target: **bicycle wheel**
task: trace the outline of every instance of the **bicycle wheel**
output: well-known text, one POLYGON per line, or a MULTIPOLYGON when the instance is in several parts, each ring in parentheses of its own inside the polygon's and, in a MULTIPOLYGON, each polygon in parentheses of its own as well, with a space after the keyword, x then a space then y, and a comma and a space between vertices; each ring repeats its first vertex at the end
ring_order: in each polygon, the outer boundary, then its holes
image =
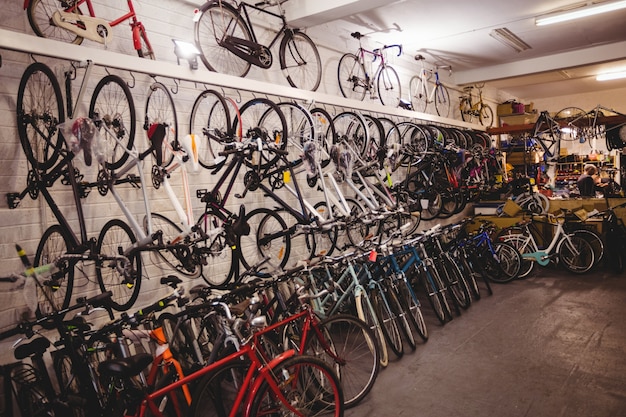
POLYGON ((286 223, 275 211, 265 208, 258 208, 246 214, 245 221, 250 225, 251 229, 250 234, 238 237, 242 264, 245 269, 249 269, 253 265, 257 264, 266 257, 270 259, 262 265, 264 269, 271 272, 280 268, 284 268, 289 259, 291 248, 291 238, 288 232, 286 223))
POLYGON ((333 369, 321 360, 311 356, 299 355, 287 359, 277 364, 267 376, 274 379, 273 383, 277 385, 282 396, 288 400, 288 404, 283 403, 267 381, 262 382, 252 401, 250 417, 274 415, 291 415, 291 409, 296 409, 301 416, 314 416, 331 415, 337 417, 343 416, 344 406, 344 397, 340 382, 333 369))
POLYGON ((428 105, 428 94, 426 85, 419 76, 413 76, 410 80, 409 85, 409 89, 410 97, 412 108, 415 111, 426 113, 428 105))
POLYGON ((128 152, 133 149, 136 123, 136 113, 133 99, 130 90, 125 81, 115 75, 107 75, 99 81, 94 90, 89 107, 89 117, 102 122, 107 129, 102 134, 102 138, 106 144, 106 168, 111 170, 120 168, 126 161, 129 156, 128 152))
MULTIPOLYGON (((138 41, 139 46, 136 50, 139 57, 154 60, 156 59, 153 49, 147 37, 147 34, 143 25, 144 24, 139 23, 136 27, 133 28, 133 41, 138 41)), ((135 47, 137 44, 135 42, 135 47)))
POLYGON ((136 241, 135 235, 127 224, 118 219, 112 219, 103 226, 96 245, 97 254, 102 257, 106 257, 100 267, 96 268, 96 275, 101 292, 112 291, 111 306, 118 311, 124 311, 129 309, 135 302, 139 294, 141 286, 142 263, 141 252, 137 251, 126 257, 130 264, 126 265, 118 258, 120 254, 129 249, 136 241))
MULTIPOLYGON (((71 302, 73 287, 75 262, 70 260, 64 260, 56 265, 58 270, 51 277, 39 282, 43 285, 37 288, 37 312, 46 315, 68 307, 71 302)), ((59 225, 51 225, 44 233, 38 245, 33 264, 36 267, 56 262, 57 258, 68 253, 72 241, 66 231, 59 225)))
POLYGON ((387 287, 384 290, 384 295, 387 301, 397 323, 400 332, 412 351, 416 350, 416 343, 408 317, 408 309, 405 309, 403 305, 400 301, 396 292, 396 289, 392 286, 388 285, 387 281, 383 284, 387 287))
POLYGON ((368 325, 374 334, 376 338, 377 345, 380 351, 380 366, 387 367, 389 359, 387 347, 382 330, 374 311, 371 302, 364 292, 359 291, 355 296, 356 311, 358 318, 368 325))
POLYGON ((181 365, 185 374, 189 373, 196 369, 196 365, 199 364, 202 358, 197 358, 192 342, 193 336, 189 333, 187 325, 183 320, 191 320, 191 318, 180 319, 174 314, 167 312, 162 312, 158 318, 158 325, 162 328, 171 351, 175 358, 181 365))
MULTIPOLYGON (((74 4, 73 2, 67 3, 63 3, 56 0, 30 0, 27 10, 27 14, 30 26, 37 36, 68 43, 82 44, 83 38, 68 30, 57 26, 53 24, 52 15, 59 10, 61 6, 66 5, 68 6, 74 4)), ((72 11, 77 14, 77 22, 79 18, 83 14, 79 7, 72 11)), ((68 11, 70 7, 67 7, 63 10, 68 11)), ((77 27, 80 24, 76 22, 77 27)))
POLYGON ((287 124, 287 130, 290 136, 285 139, 287 140, 286 149, 289 153, 288 160, 293 161, 301 159, 303 154, 304 146, 306 143, 314 140, 316 135, 313 118, 307 109, 296 103, 290 102, 283 102, 277 104, 284 116, 287 124))
MULTIPOLYGON (((179 238, 183 231, 178 225, 168 218, 163 215, 156 213, 151 213, 151 219, 153 231, 161 233, 161 240, 156 246, 164 245, 168 247, 155 251, 158 256, 174 270, 190 278, 198 278, 202 272, 202 265, 193 255, 194 247, 179 238)), ((147 218, 144 218, 144 229, 148 232, 147 218)))
POLYGON ((343 55, 340 60, 338 66, 338 80, 340 91, 344 97, 351 99, 362 101, 364 98, 366 93, 370 88, 370 83, 364 67, 359 61, 356 55, 349 53, 343 55))
POLYGON ((57 79, 50 68, 43 64, 37 62, 28 66, 22 76, 18 90, 16 107, 17 111, 17 127, 22 148, 28 160, 35 169, 44 171, 53 166, 58 159, 60 150, 64 145, 62 136, 56 126, 65 120, 63 101, 61 90, 57 79))
MULTIPOLYGON (((411 151, 421 155, 425 154, 431 146, 432 141, 430 132, 423 127, 412 122, 404 121, 397 124, 399 126, 402 144, 411 151)), ((414 158, 416 163, 420 158, 414 158)))
MULTIPOLYGON (((255 98, 245 103, 240 109, 240 113, 235 118, 232 124, 233 131, 235 131, 240 123, 242 124, 243 134, 247 140, 261 139, 264 143, 281 150, 285 150, 288 143, 289 131, 286 119, 279 106, 268 99, 262 98, 255 98)), ((258 158, 257 164, 263 169, 273 165, 279 160, 280 155, 269 150, 264 150, 257 153, 253 159, 258 158)), ((245 161, 249 166, 254 163, 246 158, 245 161)))
POLYGON ((384 105, 396 107, 398 106, 402 97, 400 79, 395 69, 390 66, 386 65, 378 72, 377 83, 377 87, 378 97, 382 104, 384 105))
POLYGON ((305 34, 296 30, 285 32, 279 50, 279 59, 281 69, 285 75, 287 80, 292 87, 312 91, 316 91, 320 84, 322 73, 322 65, 318 50, 313 41, 305 34))
POLYGON ((485 104, 481 104, 479 111, 479 118, 480 124, 487 127, 491 127, 493 125, 494 121, 494 115, 493 111, 489 105, 485 104))
POLYGON ((198 157, 200 165, 208 169, 213 169, 218 164, 224 161, 225 157, 218 154, 224 150, 225 143, 230 143, 234 141, 233 132, 231 125, 231 117, 229 108, 223 96, 219 93, 213 90, 204 90, 196 99, 192 108, 190 120, 189 133, 200 135, 205 139, 198 141, 198 157))
POLYGON ((403 307, 407 314, 409 321, 418 335, 424 342, 428 340, 428 332, 421 309, 421 305, 410 286, 409 282, 403 278, 399 280, 398 287, 398 297, 403 307))
POLYGON ((442 84, 438 84, 435 88, 434 101, 436 111, 439 116, 444 117, 449 117, 451 105, 450 97, 449 92, 446 86, 442 84))
MULTIPOLYGON (((249 365, 243 361, 232 361, 221 366, 214 371, 207 374, 198 381, 192 395, 193 400, 191 405, 192 409, 188 416, 199 417, 222 417, 230 415, 231 411, 234 407, 237 395, 242 388, 245 375, 249 365)), ((237 412, 233 415, 243 416, 244 406, 240 405, 237 412)))
POLYGON ((208 238, 198 244, 199 249, 203 256, 206 262, 203 263, 201 276, 210 287, 224 288, 232 279, 234 272, 234 268, 233 261, 234 257, 233 253, 236 249, 232 248, 227 242, 225 233, 214 235, 214 231, 222 225, 221 219, 209 213, 203 213, 196 224, 208 238))
POLYGON ((357 247, 362 245, 364 241, 370 237, 370 224, 364 222, 363 217, 365 213, 365 210, 359 202, 353 199, 345 199, 350 209, 350 219, 349 223, 346 227, 345 234, 347 236, 348 242, 350 246, 357 247))
POLYGON ((589 243, 592 248, 594 255, 594 265, 598 265, 602 261, 604 257, 604 244, 601 237, 593 231, 586 229, 576 229, 571 232, 572 234, 577 235, 585 239, 589 243))
POLYGON ((200 57, 205 66, 212 71, 242 77, 246 76, 251 66, 249 62, 239 57, 225 47, 225 44, 234 44, 233 39, 238 39, 244 42, 252 42, 252 36, 248 27, 235 8, 224 2, 206 2, 199 10, 199 16, 195 21, 194 33, 196 45, 201 52, 200 57))
POLYGON ((456 264, 444 254, 442 257, 437 270, 442 273, 440 274, 446 285, 455 305, 465 309, 469 308, 471 301, 467 284, 456 264))
POLYGON ((398 324, 393 311, 391 311, 381 293, 378 289, 372 289, 368 294, 374 311, 381 326, 381 329, 385 339, 385 342, 388 347, 398 358, 402 357, 404 352, 403 343, 398 324))
POLYGON ((594 266, 594 254, 591 245, 582 237, 575 235, 568 235, 567 237, 562 239, 557 250, 559 262, 569 271, 573 273, 580 274, 587 272, 594 266))
MULTIPOLYGON (((156 82, 151 84, 146 102, 143 129, 147 132, 153 124, 163 124, 166 128, 166 135, 161 149, 153 149, 152 152, 155 164, 158 163, 157 152, 161 153, 161 166, 167 166, 173 160, 173 155, 170 150, 170 146, 174 146, 178 141, 178 128, 177 115, 174 102, 171 94, 168 88, 160 82, 156 82)), ((150 149, 152 144, 146 132, 138 142, 137 140, 136 149, 140 155, 150 149)))
MULTIPOLYGON (((314 250, 310 257, 321 256, 319 255, 329 256, 333 253, 336 247, 339 233, 339 229, 338 226, 334 226, 329 229, 325 227, 320 230, 316 228, 306 235, 313 237, 314 245, 314 250)), ((329 209, 325 202, 322 201, 315 204, 314 208, 316 209, 322 223, 329 218, 328 211, 329 209)))
POLYGON ((446 298, 442 281, 436 269, 424 266, 422 266, 418 280, 420 281, 436 316, 440 323, 444 324, 452 318, 450 308, 446 298))
MULTIPOLYGON (((380 368, 380 350, 374 333, 365 322, 350 315, 340 314, 323 320, 320 324, 324 337, 328 337, 332 343, 332 353, 326 353, 324 359, 331 366, 338 362, 336 366, 343 391, 345 407, 350 408, 356 405, 369 393, 375 382, 380 368)), ((319 342, 316 337, 310 339, 312 343, 318 342, 324 345, 324 342, 319 342)))
POLYGON ((495 254, 493 254, 487 249, 484 255, 485 259, 487 262, 487 269, 488 277, 491 281, 499 283, 507 283, 517 278, 521 270, 522 258, 520 252, 511 243, 499 241, 491 243, 495 254))
POLYGON ((354 112, 347 111, 338 114, 333 119, 333 123, 337 136, 337 142, 344 142, 358 155, 363 157, 370 141, 368 125, 364 118, 361 114, 354 112))
POLYGON ((325 110, 321 108, 315 108, 310 111, 313 118, 315 134, 315 140, 317 144, 318 156, 322 168, 326 167, 330 162, 330 150, 332 146, 336 141, 337 133, 331 115, 325 110))

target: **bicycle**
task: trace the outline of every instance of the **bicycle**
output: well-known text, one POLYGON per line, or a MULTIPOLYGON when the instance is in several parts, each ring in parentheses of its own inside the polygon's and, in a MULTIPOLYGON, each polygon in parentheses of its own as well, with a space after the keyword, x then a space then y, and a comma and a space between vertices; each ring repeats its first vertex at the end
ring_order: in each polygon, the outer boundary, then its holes
POLYGON ((419 54, 414 58, 421 62, 421 68, 419 74, 412 77, 409 83, 409 90, 412 109, 426 113, 430 104, 434 103, 435 108, 437 115, 448 118, 451 105, 449 92, 446 86, 440 81, 438 69, 449 69, 450 74, 452 70, 450 66, 437 66, 433 69, 426 69, 424 65, 425 57, 419 54), (435 78, 431 91, 428 91, 428 85, 434 75, 435 78))
POLYGON ((484 84, 473 86, 468 86, 463 88, 464 93, 463 96, 459 97, 460 101, 459 107, 461 114, 462 120, 472 123, 477 119, 484 126, 491 127, 494 122, 494 113, 490 106, 483 101, 482 89, 484 88, 484 84), (473 92, 475 87, 478 91, 478 98, 476 102, 473 92))
POLYGON ((127 0, 128 12, 111 21, 97 17, 91 0, 76 0, 72 1, 50 0, 24 0, 24 7, 27 11, 29 24, 37 36, 77 44, 81 44, 85 38, 102 44, 106 47, 112 35, 112 28, 130 19, 133 46, 139 57, 155 59, 154 51, 149 40, 143 23, 138 20, 132 0, 127 0), (82 6, 86 6, 87 13, 83 12, 82 6))
POLYGON ((369 92, 371 100, 378 98, 383 105, 398 106, 402 97, 400 79, 395 69, 387 64, 384 51, 393 48, 398 48, 398 56, 402 55, 402 46, 398 44, 386 46, 372 50, 364 49, 361 44, 361 39, 365 36, 358 32, 354 32, 350 35, 359 41, 359 47, 355 53, 346 53, 340 58, 338 66, 338 80, 340 91, 344 97, 362 101, 369 92), (365 54, 372 56, 372 65, 377 59, 381 59, 374 73, 366 71, 365 54))
MULTIPOLYGON (((106 259, 115 262, 120 273, 125 274, 125 282, 131 285, 135 276, 141 272, 141 258, 137 256, 127 258, 115 252, 111 258, 100 256, 97 251, 95 239, 90 239, 87 234, 81 199, 89 193, 91 187, 82 181, 83 177, 75 167, 73 161, 75 155, 65 143, 65 138, 58 126, 65 120, 65 109, 58 81, 50 69, 44 63, 34 62, 25 71, 18 88, 17 109, 17 122, 20 141, 31 167, 27 179, 27 188, 20 193, 7 193, 8 206, 14 209, 27 194, 34 200, 41 194, 46 201, 58 223, 47 228, 39 242, 34 261, 35 266, 56 262, 57 270, 44 283, 38 294, 40 314, 68 307, 70 302, 74 279, 75 266, 80 262, 91 261, 102 262, 106 259), (71 186, 79 227, 79 235, 72 227, 53 197, 50 188, 59 180, 64 184, 71 186)), ((97 162, 111 169, 121 166, 127 157, 126 149, 133 145, 135 117, 133 101, 127 86, 118 76, 108 75, 99 81, 92 96, 89 108, 90 116, 100 118, 107 133, 100 150, 97 162)), ((71 84, 77 69, 73 63, 71 69, 65 73, 67 112, 68 116, 75 116, 71 92, 71 84)), ((88 62, 79 66, 86 68, 76 102, 81 102, 93 63, 88 62)), ((90 124, 71 124, 67 127, 71 130, 76 127, 76 133, 82 134, 82 128, 90 129, 90 124)), ((134 242, 134 236, 127 227, 122 229, 126 242, 134 242)), ((92 164, 90 147, 84 156, 85 164, 92 164)))
POLYGON ((209 0, 194 12, 194 25, 195 43, 201 53, 200 58, 208 69, 216 72, 245 77, 252 65, 268 70, 273 65, 273 56, 270 50, 282 36, 278 52, 281 71, 285 74, 288 83, 293 87, 313 91, 318 89, 321 79, 321 60, 317 48, 311 39, 298 29, 290 28, 287 24, 281 4, 287 0, 266 0, 252 5, 242 1, 233 5, 222 0, 209 0), (261 44, 250 17, 250 10, 258 12, 270 18, 281 20, 281 26, 268 45, 261 44), (277 6, 278 14, 267 10, 266 6, 277 6))
POLYGON ((552 225, 554 231, 553 236, 545 248, 540 248, 539 244, 543 241, 541 232, 538 228, 533 216, 528 220, 521 222, 511 228, 503 229, 499 235, 499 239, 514 246, 522 256, 523 260, 518 277, 523 278, 531 273, 536 263, 545 267, 552 261, 562 264, 564 268, 573 273, 580 274, 587 272, 593 268, 595 256, 592 246, 585 238, 573 233, 567 233, 564 228, 564 218, 548 214, 546 224, 552 225))

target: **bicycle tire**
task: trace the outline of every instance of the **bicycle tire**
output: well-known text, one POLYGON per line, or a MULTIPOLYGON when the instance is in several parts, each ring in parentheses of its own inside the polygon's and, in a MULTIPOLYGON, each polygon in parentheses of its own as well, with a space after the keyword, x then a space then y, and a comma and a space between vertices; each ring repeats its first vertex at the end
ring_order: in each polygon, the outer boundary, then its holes
POLYGON ((341 94, 346 98, 361 101, 365 98, 365 94, 370 88, 370 83, 364 67, 359 61, 358 57, 351 53, 347 53, 340 58, 338 66, 338 81, 341 94))
POLYGON ((507 283, 516 279, 520 272, 522 260, 521 254, 515 247, 515 246, 507 242, 499 241, 491 243, 495 254, 491 254, 487 248, 484 255, 488 263, 487 276, 492 282, 501 283, 507 283), (497 259, 493 259, 495 255, 497 259))
POLYGON ((379 323, 370 301, 366 294, 362 292, 360 292, 355 295, 355 300, 357 316, 362 321, 367 324, 374 334, 376 338, 377 345, 380 351, 380 366, 384 367, 388 366, 389 358, 387 347, 380 323, 379 323))
MULTIPOLYGON (((234 406, 236 397, 243 383, 245 375, 249 365, 248 362, 240 361, 233 361, 227 363, 202 377, 195 385, 192 396, 193 399, 189 416, 198 417, 220 417, 229 415, 234 406)), ((235 415, 243 415, 243 404, 235 415)))
POLYGON ((578 235, 584 238, 589 243, 592 248, 594 255, 594 265, 597 265, 604 259, 605 247, 601 237, 597 234, 591 230, 587 229, 576 229, 569 232, 575 235, 578 235))
MULTIPOLYGON (((335 417, 343 417, 344 407, 344 397, 340 382, 333 369, 323 361, 314 357, 303 355, 297 355, 289 358, 277 364, 268 375, 275 375, 279 380, 275 382, 281 390, 282 395, 289 400, 291 406, 298 410, 299 414, 310 417, 330 414, 335 417)), ((273 415, 285 415, 291 411, 277 399, 268 382, 262 381, 252 401, 250 417, 273 415)))
MULTIPOLYGON (((404 121, 397 124, 401 132, 402 144, 421 156, 427 152, 431 146, 432 140, 430 132, 425 129, 425 127, 409 121, 404 121)), ((414 158, 415 164, 420 158, 414 158)))
MULTIPOLYGON (((379 154, 384 143, 385 137, 385 130, 378 118, 368 114, 363 114, 362 116, 366 123, 368 129, 366 133, 369 139, 362 155, 365 161, 372 161, 379 160, 379 154)), ((370 170, 362 172, 366 177, 371 171, 370 170)), ((378 166, 370 168, 376 170, 378 166)))
MULTIPOLYGON (((144 58, 154 60, 156 59, 154 51, 147 37, 147 33, 143 24, 138 22, 135 27, 131 26, 133 33, 133 41, 138 41, 139 47, 135 49, 137 53, 140 58, 144 58)), ((135 48, 137 45, 135 43, 135 48)))
POLYGON ((318 49, 312 40, 305 34, 297 30, 288 30, 284 35, 279 48, 279 61, 281 69, 288 82, 292 87, 310 91, 316 91, 320 85, 322 74, 322 65, 318 49))
MULTIPOLYGON (((347 409, 353 407, 363 400, 371 390, 377 378, 380 368, 380 349, 374 333, 366 323, 356 317, 346 314, 339 314, 323 320, 320 324, 332 342, 333 352, 340 360, 337 373, 341 382, 344 396, 344 402, 347 409)), ((328 364, 336 362, 330 358, 326 360, 328 364)))
POLYGON ((199 16, 195 22, 194 29, 195 44, 201 52, 200 57, 205 66, 211 71, 241 77, 245 77, 250 70, 251 64, 244 59, 237 56, 221 45, 225 35, 251 42, 253 39, 249 28, 244 20, 232 5, 222 2, 207 2, 199 8, 199 16))
MULTIPOLYGON (((128 257, 130 264, 126 267, 134 272, 131 278, 120 276, 118 261, 114 260, 107 260, 96 269, 96 276, 101 292, 112 291, 111 307, 118 311, 125 311, 132 307, 138 297, 141 286, 142 265, 141 252, 137 251, 128 257)), ((118 257, 121 250, 127 250, 136 242, 136 238, 130 227, 120 219, 112 219, 105 224, 100 233, 96 247, 97 254, 112 257, 118 257)))
MULTIPOLYGON (((62 309, 66 308, 70 305, 73 291, 75 261, 65 260, 57 265, 58 272, 55 272, 50 279, 43 280, 42 287, 37 287, 37 314, 46 315, 62 309)), ((72 246, 72 240, 68 232, 58 224, 55 224, 46 229, 38 245, 33 263, 34 267, 45 265, 54 262, 58 257, 69 253, 72 246)))
POLYGON ((310 112, 302 106, 293 102, 282 102, 277 104, 284 116, 287 124, 287 129, 290 136, 286 138, 287 142, 285 149, 289 152, 288 159, 291 161, 299 161, 301 162, 305 144, 315 140, 316 135, 313 118, 310 112))
POLYGON ((397 358, 401 358, 404 353, 403 342, 400 331, 394 312, 390 310, 381 293, 378 289, 373 289, 368 292, 368 296, 371 301, 373 309, 381 326, 381 329, 385 339, 385 342, 389 349, 395 354, 397 358))
MULTIPOLYGON (((322 256, 331 256, 335 249, 336 249, 339 232, 339 226, 334 226, 328 230, 315 228, 311 233, 314 243, 314 250, 311 254, 311 257, 322 256)), ((329 209, 324 201, 321 201, 313 205, 319 215, 322 223, 328 219, 328 215, 325 214, 329 209)))
POLYGON ((480 291, 477 280, 475 275, 478 271, 474 271, 470 265, 466 255, 463 251, 455 252, 454 259, 462 274, 466 279, 467 285, 468 283, 468 288, 474 300, 479 300, 481 297, 480 291))
POLYGON ((318 155, 321 166, 324 168, 330 163, 330 150, 335 142, 336 144, 337 133, 330 114, 322 108, 313 108, 310 112, 313 117, 315 133, 315 139, 317 143, 319 155, 318 155))
POLYGON ((170 164, 175 156, 170 152, 170 147, 175 147, 178 142, 178 125, 176 109, 172 96, 168 88, 160 82, 156 82, 150 85, 145 107, 143 130, 147 131, 142 140, 138 140, 136 144, 136 149, 140 155, 146 151, 151 147, 151 141, 147 134, 148 131, 153 124, 164 124, 166 135, 163 141, 163 148, 159 150, 153 150, 152 153, 154 164, 159 160, 156 156, 157 152, 161 151, 161 162, 160 166, 166 166, 170 164))
POLYGON ((377 86, 378 97, 381 103, 388 106, 397 107, 400 103, 402 96, 401 86, 399 77, 395 69, 389 65, 385 65, 379 71, 376 82, 377 86))
POLYGON ((257 264, 266 257, 270 259, 264 264, 263 268, 269 271, 273 271, 285 267, 289 259, 291 248, 291 238, 287 231, 287 226, 284 220, 273 210, 266 208, 258 208, 246 213, 245 221, 250 225, 252 231, 247 235, 238 237, 241 258, 240 260, 244 268, 248 269, 253 265, 257 264), (270 236, 268 241, 264 240, 270 236))
MULTIPOLYGON (((232 247, 227 243, 225 234, 222 233, 214 238, 210 243, 207 239, 199 244, 200 251, 207 262, 203 264, 201 276, 210 287, 223 288, 231 282, 234 274, 234 259, 238 259, 238 255, 233 254, 237 249, 232 247)), ((223 226, 222 221, 216 216, 210 213, 203 213, 195 225, 201 229, 205 236, 210 236, 215 229, 223 226)))
POLYGON ((408 311, 399 299, 396 290, 393 286, 389 285, 387 281, 385 281, 385 287, 384 294, 389 304, 389 306, 394 315, 398 325, 398 327, 403 338, 407 343, 412 351, 415 351, 417 346, 415 338, 413 334, 412 328, 408 318, 408 311))
POLYGON ((20 142, 23 150, 30 164, 37 170, 44 171, 52 167, 58 159, 61 149, 65 146, 62 135, 56 125, 65 121, 64 105, 62 94, 58 81, 51 69, 43 63, 35 62, 27 67, 22 76, 18 89, 16 106, 17 112, 17 125, 20 142))
POLYGON ((426 85, 422 80, 420 76, 415 75, 411 78, 409 83, 410 99, 413 111, 416 111, 426 113, 428 106, 428 94, 427 90, 426 85))
POLYGON ((483 103, 480 105, 479 116, 479 120, 480 124, 486 127, 492 127, 494 122, 494 114, 492 108, 488 105, 483 103))
POLYGON ((188 318, 179 319, 177 315, 167 312, 163 312, 157 317, 158 325, 162 328, 169 347, 174 357, 181 365, 185 374, 187 374, 197 369, 196 367, 203 358, 196 358, 196 354, 192 342, 192 336, 188 331, 186 324, 181 322, 181 320, 192 320, 188 318))
POLYGON ((405 311, 413 328, 424 343, 428 340, 428 331, 421 309, 421 305, 410 286, 409 282, 402 278, 398 282, 398 297, 405 311))
POLYGON ((370 225, 362 221, 362 218, 365 213, 365 210, 361 203, 354 199, 350 198, 346 198, 346 201, 350 210, 350 220, 346 227, 345 234, 351 247, 356 247, 361 246, 365 240, 371 235, 370 225))
POLYGON ((128 86, 124 80, 115 75, 107 75, 99 81, 94 89, 89 108, 89 117, 101 121, 116 137, 120 142, 108 137, 108 133, 101 131, 101 138, 108 148, 105 152, 106 158, 105 167, 110 170, 118 169, 124 165, 129 156, 129 152, 133 149, 135 137, 136 119, 136 112, 132 95, 128 86))
POLYGON ((364 157, 367 148, 370 140, 370 135, 367 123, 364 117, 359 113, 350 111, 346 111, 336 115, 333 119, 333 124, 337 134, 337 143, 347 143, 360 157, 364 157))
POLYGON ((522 228, 510 227, 501 231, 498 235, 498 239, 514 246, 517 251, 522 255, 522 260, 518 277, 520 279, 528 277, 533 270, 536 263, 530 259, 524 258, 524 254, 535 253, 538 249, 532 238, 527 235, 522 228))
MULTIPOLYGON (((246 140, 253 140, 259 138, 265 143, 281 150, 285 150, 288 143, 289 131, 286 119, 279 106, 270 100, 265 98, 255 98, 250 100, 240 107, 239 114, 236 115, 232 124, 232 131, 236 130, 241 123, 243 131, 246 140)), ((280 155, 269 150, 263 150, 255 157, 260 159, 255 164, 247 158, 243 161, 249 166, 257 166, 263 169, 276 164, 280 160, 280 155)))
POLYGON ((225 157, 218 154, 224 150, 225 144, 235 141, 231 124, 231 114, 227 103, 225 99, 221 94, 214 90, 205 90, 195 99, 192 109, 190 118, 189 133, 192 134, 202 135, 203 140, 198 141, 198 157, 200 165, 207 169, 213 169, 224 161, 225 157))
POLYGON ((471 303, 471 299, 468 287, 466 282, 457 265, 444 253, 441 259, 439 268, 437 268, 442 274, 444 281, 447 285, 448 291, 451 296, 455 306, 458 306, 464 309, 468 309, 471 303))
MULTIPOLYGON (((52 23, 52 14, 58 10, 60 5, 58 0, 30 0, 28 6, 27 11, 28 21, 34 33, 40 37, 68 43, 79 44, 83 43, 83 38, 68 30, 57 26, 52 23)), ((80 8, 77 8, 77 14, 82 15, 80 8)))
POLYGON ((421 268, 419 280, 428 298, 428 300, 437 318, 442 325, 448 322, 452 317, 449 305, 444 293, 442 283, 437 271, 433 268, 429 268, 424 265, 421 268))
POLYGON ((574 235, 569 235, 569 239, 562 239, 557 248, 559 263, 563 265, 567 270, 573 273, 580 274, 586 273, 594 267, 594 254, 591 245, 582 237, 574 235))
MULTIPOLYGON (((161 249, 154 251, 171 269, 190 278, 198 278, 202 272, 202 263, 197 261, 197 259, 193 256, 194 246, 182 241, 175 242, 182 233, 182 229, 172 220, 161 214, 155 213, 151 213, 151 220, 154 232, 161 232, 162 243, 171 247, 161 249)), ((144 218, 144 228, 147 232, 147 218, 144 218)))
POLYGON ((450 97, 449 92, 446 86, 442 84, 438 84, 435 88, 434 101, 436 111, 439 116, 448 118, 449 116, 451 105, 450 97))

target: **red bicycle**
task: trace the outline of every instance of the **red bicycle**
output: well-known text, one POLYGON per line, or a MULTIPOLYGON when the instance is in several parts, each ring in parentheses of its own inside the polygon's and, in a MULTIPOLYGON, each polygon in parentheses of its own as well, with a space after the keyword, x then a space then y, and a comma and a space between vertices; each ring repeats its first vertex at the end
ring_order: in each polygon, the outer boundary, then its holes
POLYGON ((137 18, 132 0, 127 0, 129 12, 111 21, 100 18, 96 16, 92 0, 24 0, 24 8, 27 12, 29 24, 37 36, 76 44, 81 44, 85 38, 106 45, 110 41, 112 33, 112 27, 116 26, 125 21, 129 20, 132 33, 133 45, 139 56, 151 59, 156 59, 144 26, 137 18), (82 11, 86 8, 87 14, 82 11))

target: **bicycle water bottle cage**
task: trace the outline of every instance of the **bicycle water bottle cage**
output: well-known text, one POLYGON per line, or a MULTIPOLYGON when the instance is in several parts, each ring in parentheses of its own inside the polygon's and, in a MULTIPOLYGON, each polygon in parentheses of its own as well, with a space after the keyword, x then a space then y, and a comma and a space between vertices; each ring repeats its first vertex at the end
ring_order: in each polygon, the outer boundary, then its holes
POLYGON ((151 144, 150 148, 145 153, 140 156, 145 157, 146 153, 153 152, 155 156, 157 165, 161 166, 163 162, 163 155, 162 151, 163 147, 163 142, 165 138, 166 134, 166 126, 163 124, 152 124, 149 128, 147 134, 150 140, 151 144))

